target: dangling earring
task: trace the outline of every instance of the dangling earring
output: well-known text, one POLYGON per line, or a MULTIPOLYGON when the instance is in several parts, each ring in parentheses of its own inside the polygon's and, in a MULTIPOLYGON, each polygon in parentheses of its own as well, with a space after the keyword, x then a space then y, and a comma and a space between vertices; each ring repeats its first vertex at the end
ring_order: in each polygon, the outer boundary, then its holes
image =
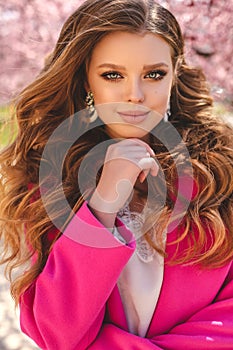
POLYGON ((168 122, 171 115, 170 104, 170 102, 169 102, 166 112, 164 116, 164 122, 168 122))
POLYGON ((90 118, 88 118, 89 122, 90 123, 95 122, 98 117, 97 111, 96 110, 94 106, 94 97, 92 92, 90 90, 87 94, 85 101, 86 103, 86 108, 89 112, 90 114, 90 118))

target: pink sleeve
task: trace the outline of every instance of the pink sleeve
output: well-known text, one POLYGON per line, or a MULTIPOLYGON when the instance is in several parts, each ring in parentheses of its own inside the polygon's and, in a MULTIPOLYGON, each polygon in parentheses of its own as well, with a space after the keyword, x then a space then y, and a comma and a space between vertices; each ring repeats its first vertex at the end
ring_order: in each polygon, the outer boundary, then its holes
POLYGON ((40 348, 54 350, 75 349, 84 350, 96 337, 102 327, 105 311, 105 304, 116 283, 121 271, 131 256, 135 247, 130 232, 119 223, 121 234, 133 242, 125 246, 116 240, 112 235, 91 213, 85 203, 71 221, 64 233, 55 244, 50 254, 47 262, 43 270, 36 280, 23 294, 20 301, 20 320, 22 330, 37 343, 40 348))
POLYGON ((207 307, 201 310, 184 323, 177 325, 166 334, 160 335, 156 335, 149 339, 141 338, 128 333, 123 330, 118 328, 113 325, 104 325, 101 331, 96 339, 88 349, 95 350, 106 349, 106 343, 113 350, 132 350, 154 350, 158 349, 175 350, 205 350, 209 349, 214 350, 233 349, 233 264, 224 285, 217 298, 207 307))

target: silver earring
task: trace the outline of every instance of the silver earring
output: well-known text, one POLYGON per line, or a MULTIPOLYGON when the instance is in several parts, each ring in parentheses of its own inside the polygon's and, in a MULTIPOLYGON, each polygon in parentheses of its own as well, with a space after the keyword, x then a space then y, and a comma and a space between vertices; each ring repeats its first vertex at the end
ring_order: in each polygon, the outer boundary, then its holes
POLYGON ((164 116, 164 122, 168 122, 170 118, 171 114, 170 105, 170 101, 167 108, 167 109, 164 116))
POLYGON ((86 103, 86 108, 89 112, 90 116, 89 119, 88 117, 89 123, 93 123, 98 117, 97 111, 96 110, 94 106, 94 97, 92 92, 90 90, 87 94, 85 101, 86 103))

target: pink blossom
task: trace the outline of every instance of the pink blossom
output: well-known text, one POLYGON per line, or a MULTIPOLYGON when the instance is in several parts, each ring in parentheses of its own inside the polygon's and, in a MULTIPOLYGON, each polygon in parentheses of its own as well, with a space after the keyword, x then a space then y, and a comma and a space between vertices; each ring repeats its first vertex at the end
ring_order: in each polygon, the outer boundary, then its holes
MULTIPOLYGON (((46 0, 46 7, 44 1, 38 0, 8 0, 0 3, 0 42, 1 46, 0 59, 0 104, 6 103, 25 86, 34 79, 43 66, 45 57, 53 48, 62 25, 67 17, 73 12, 82 0, 46 0)), ((190 64, 202 66, 217 100, 228 100, 232 103, 233 83, 233 57, 232 53, 233 43, 233 0, 228 1, 210 0, 160 0, 157 1, 172 11, 180 23, 185 36, 187 60, 190 64)))

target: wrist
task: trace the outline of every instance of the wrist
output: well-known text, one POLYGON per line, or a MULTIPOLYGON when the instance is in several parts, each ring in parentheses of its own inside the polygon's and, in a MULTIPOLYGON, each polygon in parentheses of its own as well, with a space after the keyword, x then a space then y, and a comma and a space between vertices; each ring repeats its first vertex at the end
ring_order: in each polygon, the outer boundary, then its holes
POLYGON ((119 211, 121 207, 120 205, 119 196, 116 194, 114 199, 107 198, 100 195, 97 189, 96 189, 92 195, 89 201, 89 203, 90 207, 96 211, 111 215, 115 215, 115 217, 118 211, 119 211))
POLYGON ((96 197, 94 197, 89 201, 88 206, 90 210, 93 214, 106 228, 112 232, 113 232, 114 227, 117 214, 118 213, 111 213, 107 212, 106 208, 103 205, 100 210, 96 202, 96 197))

